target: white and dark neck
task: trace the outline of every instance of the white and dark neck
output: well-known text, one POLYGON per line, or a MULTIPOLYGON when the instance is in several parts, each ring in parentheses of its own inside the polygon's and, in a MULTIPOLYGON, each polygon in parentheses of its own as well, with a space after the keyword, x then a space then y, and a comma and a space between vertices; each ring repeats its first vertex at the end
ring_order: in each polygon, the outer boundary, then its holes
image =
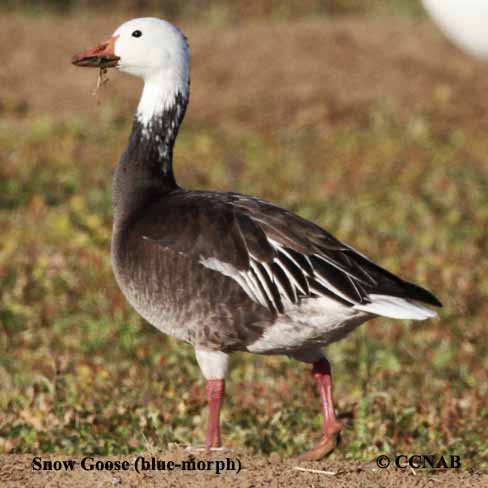
POLYGON ((174 179, 172 167, 173 149, 177 135, 185 114, 189 96, 189 81, 185 80, 185 86, 181 83, 169 83, 166 78, 146 80, 136 113, 127 151, 133 160, 151 170, 151 174, 158 178, 163 178, 169 185, 174 179))
POLYGON ((179 69, 173 69, 170 71, 158 73, 146 79, 144 85, 136 113, 136 119, 144 126, 150 125, 152 119, 159 116, 173 107, 177 102, 178 96, 188 99, 189 89, 189 75, 187 67, 183 66, 179 69))
POLYGON ((177 134, 184 117, 189 98, 189 77, 178 83, 169 84, 167 79, 163 78, 146 81, 134 119, 132 130, 127 148, 119 163, 114 178, 114 210, 120 214, 125 216, 154 194, 161 194, 178 188, 172 169, 173 149, 177 134))

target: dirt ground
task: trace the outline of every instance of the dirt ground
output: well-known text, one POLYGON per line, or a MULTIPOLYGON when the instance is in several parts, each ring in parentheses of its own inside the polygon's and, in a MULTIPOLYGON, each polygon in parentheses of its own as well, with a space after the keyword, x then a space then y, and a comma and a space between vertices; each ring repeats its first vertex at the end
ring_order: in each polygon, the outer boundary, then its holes
MULTIPOLYGON (((319 18, 287 23, 259 23, 216 30, 200 25, 180 25, 188 35, 192 52, 192 100, 186 123, 219 123, 225 113, 262 128, 282 126, 288 119, 299 125, 340 125, 358 121, 358 112, 372 100, 382 99, 387 103, 393 103, 398 114, 429 103, 434 97, 448 100, 463 100, 463 104, 452 104, 446 123, 463 121, 465 129, 472 123, 488 125, 487 109, 478 102, 484 98, 488 66, 465 55, 451 45, 431 23, 397 18, 381 19, 348 18, 331 20, 319 18), (235 58, 238 52, 239 62, 221 62, 235 58), (303 55, 317 49, 317 56, 303 55), (255 108, 261 106, 266 107, 265 114, 255 108)), ((67 17, 56 25, 56 36, 51 36, 52 18, 34 18, 12 15, 0 20, 0 40, 6 43, 15 38, 17 56, 6 59, 1 73, 3 100, 0 104, 0 113, 21 94, 23 103, 15 107, 19 114, 49 113, 68 118, 75 114, 96 117, 105 98, 101 94, 97 103, 94 97, 88 104, 86 94, 94 90, 97 72, 89 70, 78 70, 69 63, 73 54, 92 45, 112 32, 125 18, 118 15, 86 18, 67 17), (35 78, 24 73, 36 73, 35 78)), ((111 73, 110 98, 115 97, 124 113, 131 113, 140 93, 140 81, 130 77, 111 73)))
POLYGON ((380 470, 374 461, 366 464, 348 461, 331 463, 326 460, 318 463, 283 460, 275 455, 265 458, 237 450, 220 453, 207 454, 200 452, 190 454, 182 450, 174 450, 164 453, 143 454, 144 458, 149 463, 152 457, 161 461, 180 463, 192 459, 196 461, 224 460, 228 457, 233 460, 239 459, 241 466, 240 472, 232 471, 223 471, 219 474, 215 474, 215 468, 209 471, 190 471, 149 469, 138 473, 135 468, 135 456, 111 458, 105 457, 87 461, 85 466, 89 467, 98 460, 128 460, 129 470, 111 470, 89 471, 81 467, 81 457, 71 458, 64 456, 43 456, 41 461, 59 461, 73 459, 78 462, 72 471, 60 470, 33 471, 33 455, 18 455, 4 456, 0 458, 0 485, 7 487, 60 487, 64 486, 89 487, 102 487, 117 486, 126 487, 147 486, 170 487, 224 486, 233 487, 316 487, 322 486, 333 487, 387 487, 394 486, 398 488, 409 486, 422 487, 472 487, 488 486, 488 474, 472 473, 451 469, 425 472, 421 470, 389 468, 380 470))

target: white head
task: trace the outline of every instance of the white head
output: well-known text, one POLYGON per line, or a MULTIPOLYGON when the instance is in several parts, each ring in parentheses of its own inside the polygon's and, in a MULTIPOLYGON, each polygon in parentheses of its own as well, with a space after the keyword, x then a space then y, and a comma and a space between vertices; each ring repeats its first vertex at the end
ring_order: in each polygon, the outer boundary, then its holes
POLYGON ((153 18, 138 18, 126 22, 117 28, 111 38, 95 48, 80 53, 73 59, 73 63, 79 66, 110 67, 115 67, 121 71, 144 78, 145 85, 137 111, 137 117, 141 123, 146 124, 150 121, 153 115, 172 106, 178 93, 187 98, 189 86, 190 55, 187 42, 182 32, 170 23, 161 19, 153 18))
POLYGON ((187 44, 184 36, 180 30, 170 23, 164 20, 155 18, 138 18, 126 22, 117 28, 113 34, 115 39, 114 50, 115 55, 120 58, 117 67, 121 71, 149 80, 154 77, 163 76, 171 77, 176 80, 188 81, 189 53, 187 44))

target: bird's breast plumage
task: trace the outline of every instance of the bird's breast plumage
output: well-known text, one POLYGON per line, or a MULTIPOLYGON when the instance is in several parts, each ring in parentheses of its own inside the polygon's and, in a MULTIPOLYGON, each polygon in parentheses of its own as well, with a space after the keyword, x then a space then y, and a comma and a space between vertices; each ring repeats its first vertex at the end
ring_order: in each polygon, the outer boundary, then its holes
POLYGON ((115 277, 124 295, 137 312, 146 320, 164 333, 199 347, 223 351, 246 350, 246 346, 261 337, 265 328, 275 320, 273 314, 262 306, 251 301, 238 285, 229 278, 219 273, 206 268, 190 257, 167 248, 163 248, 139 234, 137 227, 113 236, 112 259, 115 277))

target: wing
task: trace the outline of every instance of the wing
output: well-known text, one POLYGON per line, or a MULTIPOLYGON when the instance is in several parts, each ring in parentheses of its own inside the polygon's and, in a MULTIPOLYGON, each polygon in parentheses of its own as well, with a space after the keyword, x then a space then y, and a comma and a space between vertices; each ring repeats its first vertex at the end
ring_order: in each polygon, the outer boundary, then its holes
POLYGON ((405 281, 374 264, 366 257, 338 240, 321 228, 289 211, 255 198, 233 193, 189 192, 181 191, 166 197, 161 208, 165 215, 145 238, 155 241, 162 246, 193 257, 206 267, 222 273, 238 282, 252 300, 277 313, 285 313, 290 306, 299 304, 306 299, 329 297, 344 305, 371 313, 399 318, 424 318, 435 315, 431 310, 410 302, 417 301, 440 307, 440 302, 428 291, 405 281))

